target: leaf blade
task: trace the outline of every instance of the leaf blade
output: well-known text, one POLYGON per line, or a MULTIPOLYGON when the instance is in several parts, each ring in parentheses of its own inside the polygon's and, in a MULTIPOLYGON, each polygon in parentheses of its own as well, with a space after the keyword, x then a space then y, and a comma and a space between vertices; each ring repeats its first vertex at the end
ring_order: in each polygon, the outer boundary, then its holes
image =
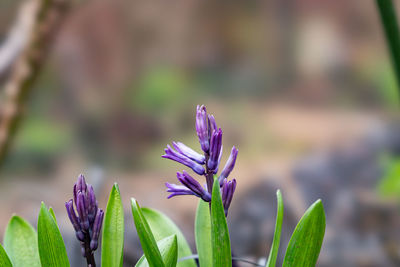
MULTIPOLYGON (((151 230, 154 237, 157 242, 167 237, 175 234, 177 236, 178 252, 178 258, 192 255, 192 252, 188 243, 186 239, 183 234, 175 223, 167 216, 161 212, 156 210, 144 207, 141 210, 149 225, 151 230)), ((197 266, 194 260, 191 259, 179 262, 178 261, 177 267, 195 267, 197 266)))
POLYGON ((148 261, 150 267, 161 267, 165 266, 163 262, 161 254, 158 248, 157 244, 153 235, 151 229, 144 216, 139 205, 133 197, 131 200, 131 205, 134 222, 140 241, 143 251, 148 261))
POLYGON ((42 203, 39 214, 38 223, 38 247, 41 264, 42 266, 51 267, 68 267, 70 266, 68 258, 63 239, 60 232, 58 227, 53 217, 43 202, 42 203))
POLYGON ((7 226, 4 238, 4 248, 7 252, 12 263, 14 267, 22 267, 26 266, 37 267, 41 267, 38 247, 38 243, 37 234, 33 227, 26 221, 22 218, 18 216, 14 215, 10 220, 7 226))
POLYGON ((200 199, 199 202, 196 213, 195 226, 195 236, 197 252, 199 257, 199 263, 201 267, 212 267, 212 257, 209 257, 212 255, 211 236, 211 221, 210 214, 209 203, 204 201, 200 199))
MULTIPOLYGON (((172 267, 176 266, 178 257, 178 253, 177 236, 175 235, 171 235, 157 242, 158 250, 159 248, 164 263, 166 267, 172 267)), ((135 266, 138 267, 145 267, 149 266, 149 265, 145 256, 144 254, 139 260, 135 266)))
POLYGON ((273 241, 271 247, 270 252, 267 263, 266 262, 266 267, 275 267, 276 263, 276 261, 279 249, 281 233, 283 218, 284 211, 284 207, 282 197, 280 190, 277 190, 277 213, 275 229, 273 241))
POLYGON ((224 210, 220 191, 220 187, 218 179, 215 179, 214 182, 212 194, 211 209, 211 214, 212 248, 213 252, 212 256, 213 260, 213 267, 232 267, 232 259, 230 243, 229 232, 227 224, 224 210))
POLYGON ((124 214, 122 202, 119 189, 117 184, 115 183, 110 193, 104 217, 102 236, 102 257, 101 261, 103 267, 118 267, 122 266, 123 262, 123 253, 124 231, 124 214))
POLYGON ((321 200, 318 200, 309 207, 300 220, 295 229, 289 242, 283 264, 283 267, 314 267, 317 261, 324 237, 325 229, 325 212, 321 200))
POLYGON ((0 245, 0 266, 5 267, 13 267, 13 266, 5 250, 1 244, 0 245))

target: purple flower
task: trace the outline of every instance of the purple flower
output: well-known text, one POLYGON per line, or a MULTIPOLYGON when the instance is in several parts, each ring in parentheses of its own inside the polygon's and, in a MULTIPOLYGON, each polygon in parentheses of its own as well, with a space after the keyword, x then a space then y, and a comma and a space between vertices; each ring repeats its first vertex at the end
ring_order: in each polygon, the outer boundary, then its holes
POLYGON ((217 130, 218 127, 217 126, 214 116, 209 114, 208 117, 208 135, 210 140, 211 138, 211 136, 214 130, 217 130))
POLYGON ((180 142, 173 142, 173 146, 178 152, 195 161, 200 164, 204 164, 205 162, 205 156, 198 153, 192 149, 188 147, 184 144, 180 142))
POLYGON ((218 167, 222 149, 222 130, 219 128, 218 130, 214 130, 211 137, 210 150, 210 155, 207 164, 208 169, 214 172, 218 167))
POLYGON ((199 182, 189 175, 186 171, 182 171, 182 173, 177 172, 177 177, 179 181, 180 181, 182 185, 178 185, 166 183, 167 189, 168 187, 167 192, 173 193, 167 198, 170 198, 179 195, 194 195, 201 198, 205 201, 207 202, 211 201, 211 197, 210 193, 206 192, 208 191, 202 187, 199 182))
POLYGON ((167 158, 173 160, 182 164, 185 165, 190 168, 195 172, 200 175, 204 174, 205 171, 203 166, 196 162, 192 160, 186 156, 178 152, 173 149, 168 145, 167 144, 167 148, 165 150, 166 155, 162 155, 163 158, 167 158))
POLYGON ((186 186, 173 184, 169 183, 165 183, 165 184, 167 188, 167 192, 168 192, 172 193, 167 197, 169 199, 175 196, 182 195, 195 195, 194 192, 187 188, 186 186))
POLYGON ((102 225, 104 214, 103 210, 99 209, 92 185, 86 184, 85 179, 83 175, 79 175, 78 179, 73 188, 73 198, 66 202, 65 205, 68 216, 75 230, 77 239, 81 242, 83 255, 87 258, 88 262, 94 262, 93 253, 97 248, 100 232, 102 225))
POLYGON ((224 179, 222 185, 222 199, 226 217, 230 206, 236 187, 236 180, 234 179, 230 180, 232 181, 227 181, 227 179, 224 179))
POLYGON ((207 114, 205 106, 203 105, 199 106, 198 104, 197 108, 196 119, 196 131, 199 138, 200 143, 201 147, 204 152, 208 152, 209 148, 209 142, 207 124, 208 126, 207 118, 207 114))
POLYGON ((238 149, 234 146, 233 145, 231 152, 231 153, 221 173, 219 177, 220 184, 222 185, 223 180, 229 176, 229 175, 232 171, 235 165, 236 160, 238 152, 238 149))

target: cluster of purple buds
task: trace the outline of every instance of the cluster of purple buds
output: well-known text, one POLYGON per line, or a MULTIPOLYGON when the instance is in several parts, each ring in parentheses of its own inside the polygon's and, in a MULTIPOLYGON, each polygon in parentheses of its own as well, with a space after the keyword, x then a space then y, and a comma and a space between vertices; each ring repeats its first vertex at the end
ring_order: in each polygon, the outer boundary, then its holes
POLYGON ((86 183, 83 175, 79 175, 77 182, 74 184, 73 193, 73 199, 71 199, 65 203, 66 209, 70 220, 75 230, 77 239, 81 242, 83 256, 89 261, 89 259, 93 258, 93 252, 98 248, 98 240, 103 221, 104 211, 98 208, 98 203, 95 196, 94 191, 92 186, 86 183))
MULTIPOLYGON (((212 186, 214 181, 214 176, 218 171, 222 154, 222 129, 218 128, 215 119, 213 115, 207 114, 205 106, 197 106, 196 121, 196 130, 203 154, 199 153, 179 142, 172 142, 173 148, 168 145, 162 157, 176 161, 192 169, 196 174, 205 176, 207 185, 203 186, 185 171, 181 173, 177 172, 177 177, 182 185, 166 183, 167 191, 171 193, 168 198, 179 195, 193 195, 198 197, 207 202, 211 201, 212 186)), ((228 181, 228 177, 234 168, 238 151, 233 145, 230 156, 225 165, 222 171, 218 177, 221 189, 223 203, 226 215, 236 187, 236 179, 228 181)))

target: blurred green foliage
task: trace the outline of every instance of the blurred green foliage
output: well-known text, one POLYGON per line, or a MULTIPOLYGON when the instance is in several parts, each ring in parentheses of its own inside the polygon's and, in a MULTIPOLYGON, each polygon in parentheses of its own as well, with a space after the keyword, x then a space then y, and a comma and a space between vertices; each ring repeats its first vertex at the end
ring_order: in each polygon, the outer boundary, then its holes
POLYGON ((393 72, 393 70, 389 62, 385 62, 382 66, 376 69, 377 82, 379 92, 386 107, 391 108, 397 108, 399 105, 399 94, 397 89, 397 85, 396 78, 393 72))
POLYGON ((387 197, 399 197, 400 195, 400 158, 385 158, 383 161, 383 166, 385 171, 384 175, 380 181, 378 185, 378 189, 380 194, 387 197))
POLYGON ((55 154, 60 150, 62 150, 68 146, 71 140, 70 135, 66 129, 60 125, 56 126, 54 122, 51 122, 46 120, 42 120, 38 118, 32 118, 32 119, 25 121, 21 128, 16 149, 22 151, 29 151, 49 156, 53 156, 55 154))
POLYGON ((165 67, 159 67, 150 70, 146 73, 144 73, 137 86, 136 90, 134 90, 131 100, 131 106, 146 112, 156 113, 170 109, 176 109, 177 106, 182 106, 184 102, 191 94, 188 84, 188 80, 185 74, 182 70, 165 67))

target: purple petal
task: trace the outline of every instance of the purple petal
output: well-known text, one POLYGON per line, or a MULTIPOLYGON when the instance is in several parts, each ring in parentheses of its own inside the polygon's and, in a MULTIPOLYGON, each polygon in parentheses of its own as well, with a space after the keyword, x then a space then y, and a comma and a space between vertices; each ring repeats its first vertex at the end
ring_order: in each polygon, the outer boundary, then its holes
POLYGON ((166 154, 161 156, 164 158, 170 159, 180 163, 190 168, 197 173, 197 174, 202 175, 205 173, 204 167, 199 164, 198 163, 179 153, 174 150, 168 145, 167 144, 167 149, 166 147, 165 152, 166 154))
POLYGON ((78 192, 77 201, 77 210, 79 215, 80 223, 81 221, 81 226, 83 230, 88 230, 90 225, 89 224, 87 211, 85 208, 85 197, 83 193, 82 192, 78 192))
POLYGON ((235 146, 233 146, 231 152, 231 153, 226 163, 224 168, 221 173, 219 179, 221 185, 222 185, 222 181, 226 178, 227 178, 234 168, 238 153, 238 148, 237 150, 235 146))
POLYGON ((208 115, 208 135, 210 140, 213 132, 213 131, 218 129, 217 126, 215 119, 213 115, 208 115))
POLYGON ((198 104, 197 108, 196 119, 196 131, 199 138, 199 140, 201 147, 204 152, 208 152, 209 150, 209 142, 207 124, 207 114, 205 106, 203 105, 199 106, 198 104))
POLYGON ((194 194, 191 190, 186 187, 182 185, 171 184, 169 183, 165 183, 165 184, 167 188, 167 192, 168 192, 172 193, 168 196, 168 199, 174 197, 174 196, 183 195, 194 195, 194 194))
POLYGON ((204 164, 205 162, 205 156, 200 154, 188 147, 184 144, 180 142, 173 142, 173 145, 176 150, 183 155, 195 161, 200 164, 204 164))
POLYGON ((208 162, 207 161, 207 166, 209 169, 214 171, 218 166, 218 159, 220 156, 222 144, 222 130, 219 128, 218 130, 214 130, 214 131, 211 138, 210 151, 210 156, 208 162))

